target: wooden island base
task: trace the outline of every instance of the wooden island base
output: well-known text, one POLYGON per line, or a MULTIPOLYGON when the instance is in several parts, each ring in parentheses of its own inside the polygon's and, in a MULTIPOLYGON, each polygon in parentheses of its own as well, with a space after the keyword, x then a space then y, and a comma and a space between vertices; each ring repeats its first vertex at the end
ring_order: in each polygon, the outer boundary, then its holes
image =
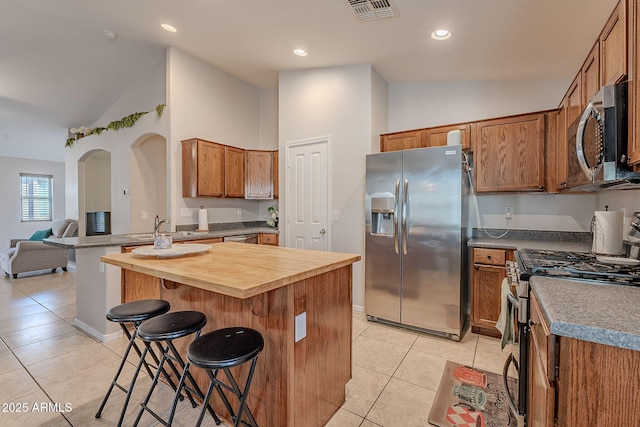
MULTIPOLYGON (((345 401, 345 387, 351 376, 352 302, 352 262, 359 260, 359 255, 330 265, 323 261, 312 261, 325 264, 320 268, 306 266, 306 273, 290 275, 290 281, 279 279, 279 286, 245 298, 206 289, 206 285, 183 284, 176 276, 176 264, 172 265, 173 276, 159 271, 151 272, 150 266, 169 262, 136 258, 131 253, 103 256, 103 261, 143 274, 151 273, 154 277, 147 277, 154 285, 138 295, 163 298, 171 304, 171 311, 196 310, 206 314, 208 322, 201 334, 224 327, 245 326, 258 330, 264 336, 265 346, 259 357, 247 402, 260 427, 312 427, 325 425, 345 401), (298 332, 307 335, 296 342, 296 316, 306 313, 306 324, 298 332)), ((273 248, 266 256, 273 256, 271 267, 284 266, 282 257, 290 255, 297 260, 297 265, 304 264, 300 250, 273 248)), ((207 389, 209 380, 204 371, 193 367, 192 372, 203 391, 207 389)), ((246 379, 249 363, 232 370, 241 387, 246 379)), ((213 408, 223 418, 229 418, 215 391, 211 400, 213 408)), ((183 355, 194 337, 190 336, 174 341, 183 355)), ((203 256, 203 262, 222 262, 213 254, 203 256)), ((214 244, 211 253, 219 250, 228 243, 214 244)), ((329 255, 318 256, 314 251, 307 251, 316 259, 329 255)), ((233 251, 238 246, 228 246, 227 250, 233 251)), ((235 244, 254 247, 259 245, 235 244)), ((194 260, 184 260, 185 264, 194 260)), ((250 249, 264 251, 268 249, 250 249)))
MULTIPOLYGON (((260 426, 323 426, 345 401, 345 387, 351 376, 351 336, 352 326, 351 267, 349 266, 247 299, 239 299, 168 281, 161 287, 160 297, 170 302, 172 310, 197 310, 206 314, 208 321, 202 333, 221 328, 242 325, 258 330, 265 338, 265 347, 258 360, 248 399, 248 404, 260 426), (306 311, 306 337, 295 343, 295 316, 306 311)), ((202 369, 192 368, 195 378, 205 393, 209 380, 202 369)), ((247 375, 249 363, 231 371, 242 385, 247 375)), ((212 401, 214 410, 224 417, 227 413, 215 393, 212 401)), ((184 354, 193 337, 187 337, 177 342, 177 348, 184 354)))

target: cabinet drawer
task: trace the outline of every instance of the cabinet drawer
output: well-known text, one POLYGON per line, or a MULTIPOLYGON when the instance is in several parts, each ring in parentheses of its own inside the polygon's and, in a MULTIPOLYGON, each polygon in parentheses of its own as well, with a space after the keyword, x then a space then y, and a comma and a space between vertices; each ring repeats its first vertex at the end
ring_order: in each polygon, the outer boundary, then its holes
POLYGON ((270 245, 278 245, 278 234, 260 233, 259 236, 259 244, 270 245))
POLYGON ((530 317, 531 337, 535 346, 538 350, 543 367, 549 381, 553 381, 555 376, 554 361, 555 353, 553 337, 550 333, 548 327, 543 319, 540 307, 534 294, 531 292, 530 303, 530 317))
POLYGON ((474 264, 480 264, 493 265, 504 266, 506 258, 506 250, 500 249, 491 249, 475 248, 473 251, 473 260, 474 264))

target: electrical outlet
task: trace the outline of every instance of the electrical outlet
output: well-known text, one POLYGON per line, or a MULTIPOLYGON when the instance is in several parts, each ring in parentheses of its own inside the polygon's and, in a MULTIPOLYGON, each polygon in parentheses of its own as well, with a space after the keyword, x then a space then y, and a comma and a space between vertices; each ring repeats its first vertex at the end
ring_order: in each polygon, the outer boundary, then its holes
POLYGON ((511 207, 505 207, 504 212, 504 217, 508 220, 512 219, 513 212, 513 208, 511 207))
POLYGON ((146 220, 148 217, 148 212, 146 211, 141 211, 141 214, 140 219, 142 220, 146 220))

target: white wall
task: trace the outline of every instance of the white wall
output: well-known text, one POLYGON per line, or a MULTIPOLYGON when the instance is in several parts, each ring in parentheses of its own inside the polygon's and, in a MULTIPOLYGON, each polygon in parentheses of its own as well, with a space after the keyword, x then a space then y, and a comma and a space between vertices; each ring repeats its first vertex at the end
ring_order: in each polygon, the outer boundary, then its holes
MULTIPOLYGON (((151 232, 154 228, 154 219, 157 214, 161 220, 168 217, 167 192, 167 157, 166 140, 158 135, 153 135, 135 144, 130 151, 131 170, 131 184, 130 189, 131 211, 130 227, 132 232, 151 232), (146 219, 143 218, 143 212, 146 213, 146 219)), ((166 229, 163 225, 162 232, 166 229)))
MULTIPOLYGON (((29 238, 35 231, 48 228, 49 222, 33 222, 21 223, 20 218, 20 173, 44 174, 53 176, 54 219, 65 219, 65 165, 61 162, 56 162, 0 156, 0 197, 2 204, 0 211, 0 250, 8 248, 10 239, 15 238, 29 238)), ((60 145, 65 145, 63 140, 60 145)))
MULTIPOLYGON (((331 140, 329 167, 332 181, 330 209, 340 212, 340 221, 331 223, 331 247, 332 251, 362 254, 364 242, 364 193, 365 155, 370 152, 374 129, 378 129, 381 113, 386 110, 386 85, 369 64, 351 66, 281 72, 279 82, 279 126, 280 152, 284 152, 285 145, 290 142, 329 136, 331 140)), ((363 262, 354 265, 354 305, 363 306, 364 297, 363 286, 363 262)), ((286 194, 280 194, 280 211, 286 210, 286 194)), ((281 234, 286 234, 286 221, 281 221, 281 234)))
POLYGON ((168 48, 168 82, 169 104, 172 110, 171 118, 170 159, 171 179, 171 217, 174 224, 190 224, 197 223, 197 209, 204 205, 208 210, 209 222, 224 222, 247 221, 266 219, 266 207, 265 202, 238 199, 190 198, 181 198, 181 158, 180 145, 182 140, 196 137, 245 149, 275 149, 275 135, 277 135, 277 115, 272 111, 278 100, 274 91, 263 91, 204 62, 186 53, 174 48, 168 48), (191 208, 191 216, 181 217, 182 208, 191 208), (259 133, 261 109, 266 116, 259 133))
POLYGON ((84 171, 85 187, 92 190, 84 193, 85 205, 85 212, 107 211, 111 211, 111 160, 110 153, 102 151, 94 153, 85 160, 84 171))

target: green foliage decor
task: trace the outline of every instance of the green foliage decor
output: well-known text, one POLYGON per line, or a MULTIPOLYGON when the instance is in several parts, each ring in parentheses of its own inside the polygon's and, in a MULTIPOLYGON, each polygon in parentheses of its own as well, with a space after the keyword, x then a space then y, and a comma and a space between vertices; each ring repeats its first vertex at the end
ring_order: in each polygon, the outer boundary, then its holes
MULTIPOLYGON (((151 112, 137 112, 129 115, 119 120, 110 122, 106 127, 88 128, 84 126, 70 129, 70 132, 75 134, 75 136, 67 139, 66 142, 65 147, 72 147, 76 141, 80 138, 94 134, 100 135, 102 132, 108 130, 113 131, 117 131, 124 128, 130 128, 143 116, 151 112)), ((161 117, 166 104, 159 104, 154 109, 158 117, 161 117)))

